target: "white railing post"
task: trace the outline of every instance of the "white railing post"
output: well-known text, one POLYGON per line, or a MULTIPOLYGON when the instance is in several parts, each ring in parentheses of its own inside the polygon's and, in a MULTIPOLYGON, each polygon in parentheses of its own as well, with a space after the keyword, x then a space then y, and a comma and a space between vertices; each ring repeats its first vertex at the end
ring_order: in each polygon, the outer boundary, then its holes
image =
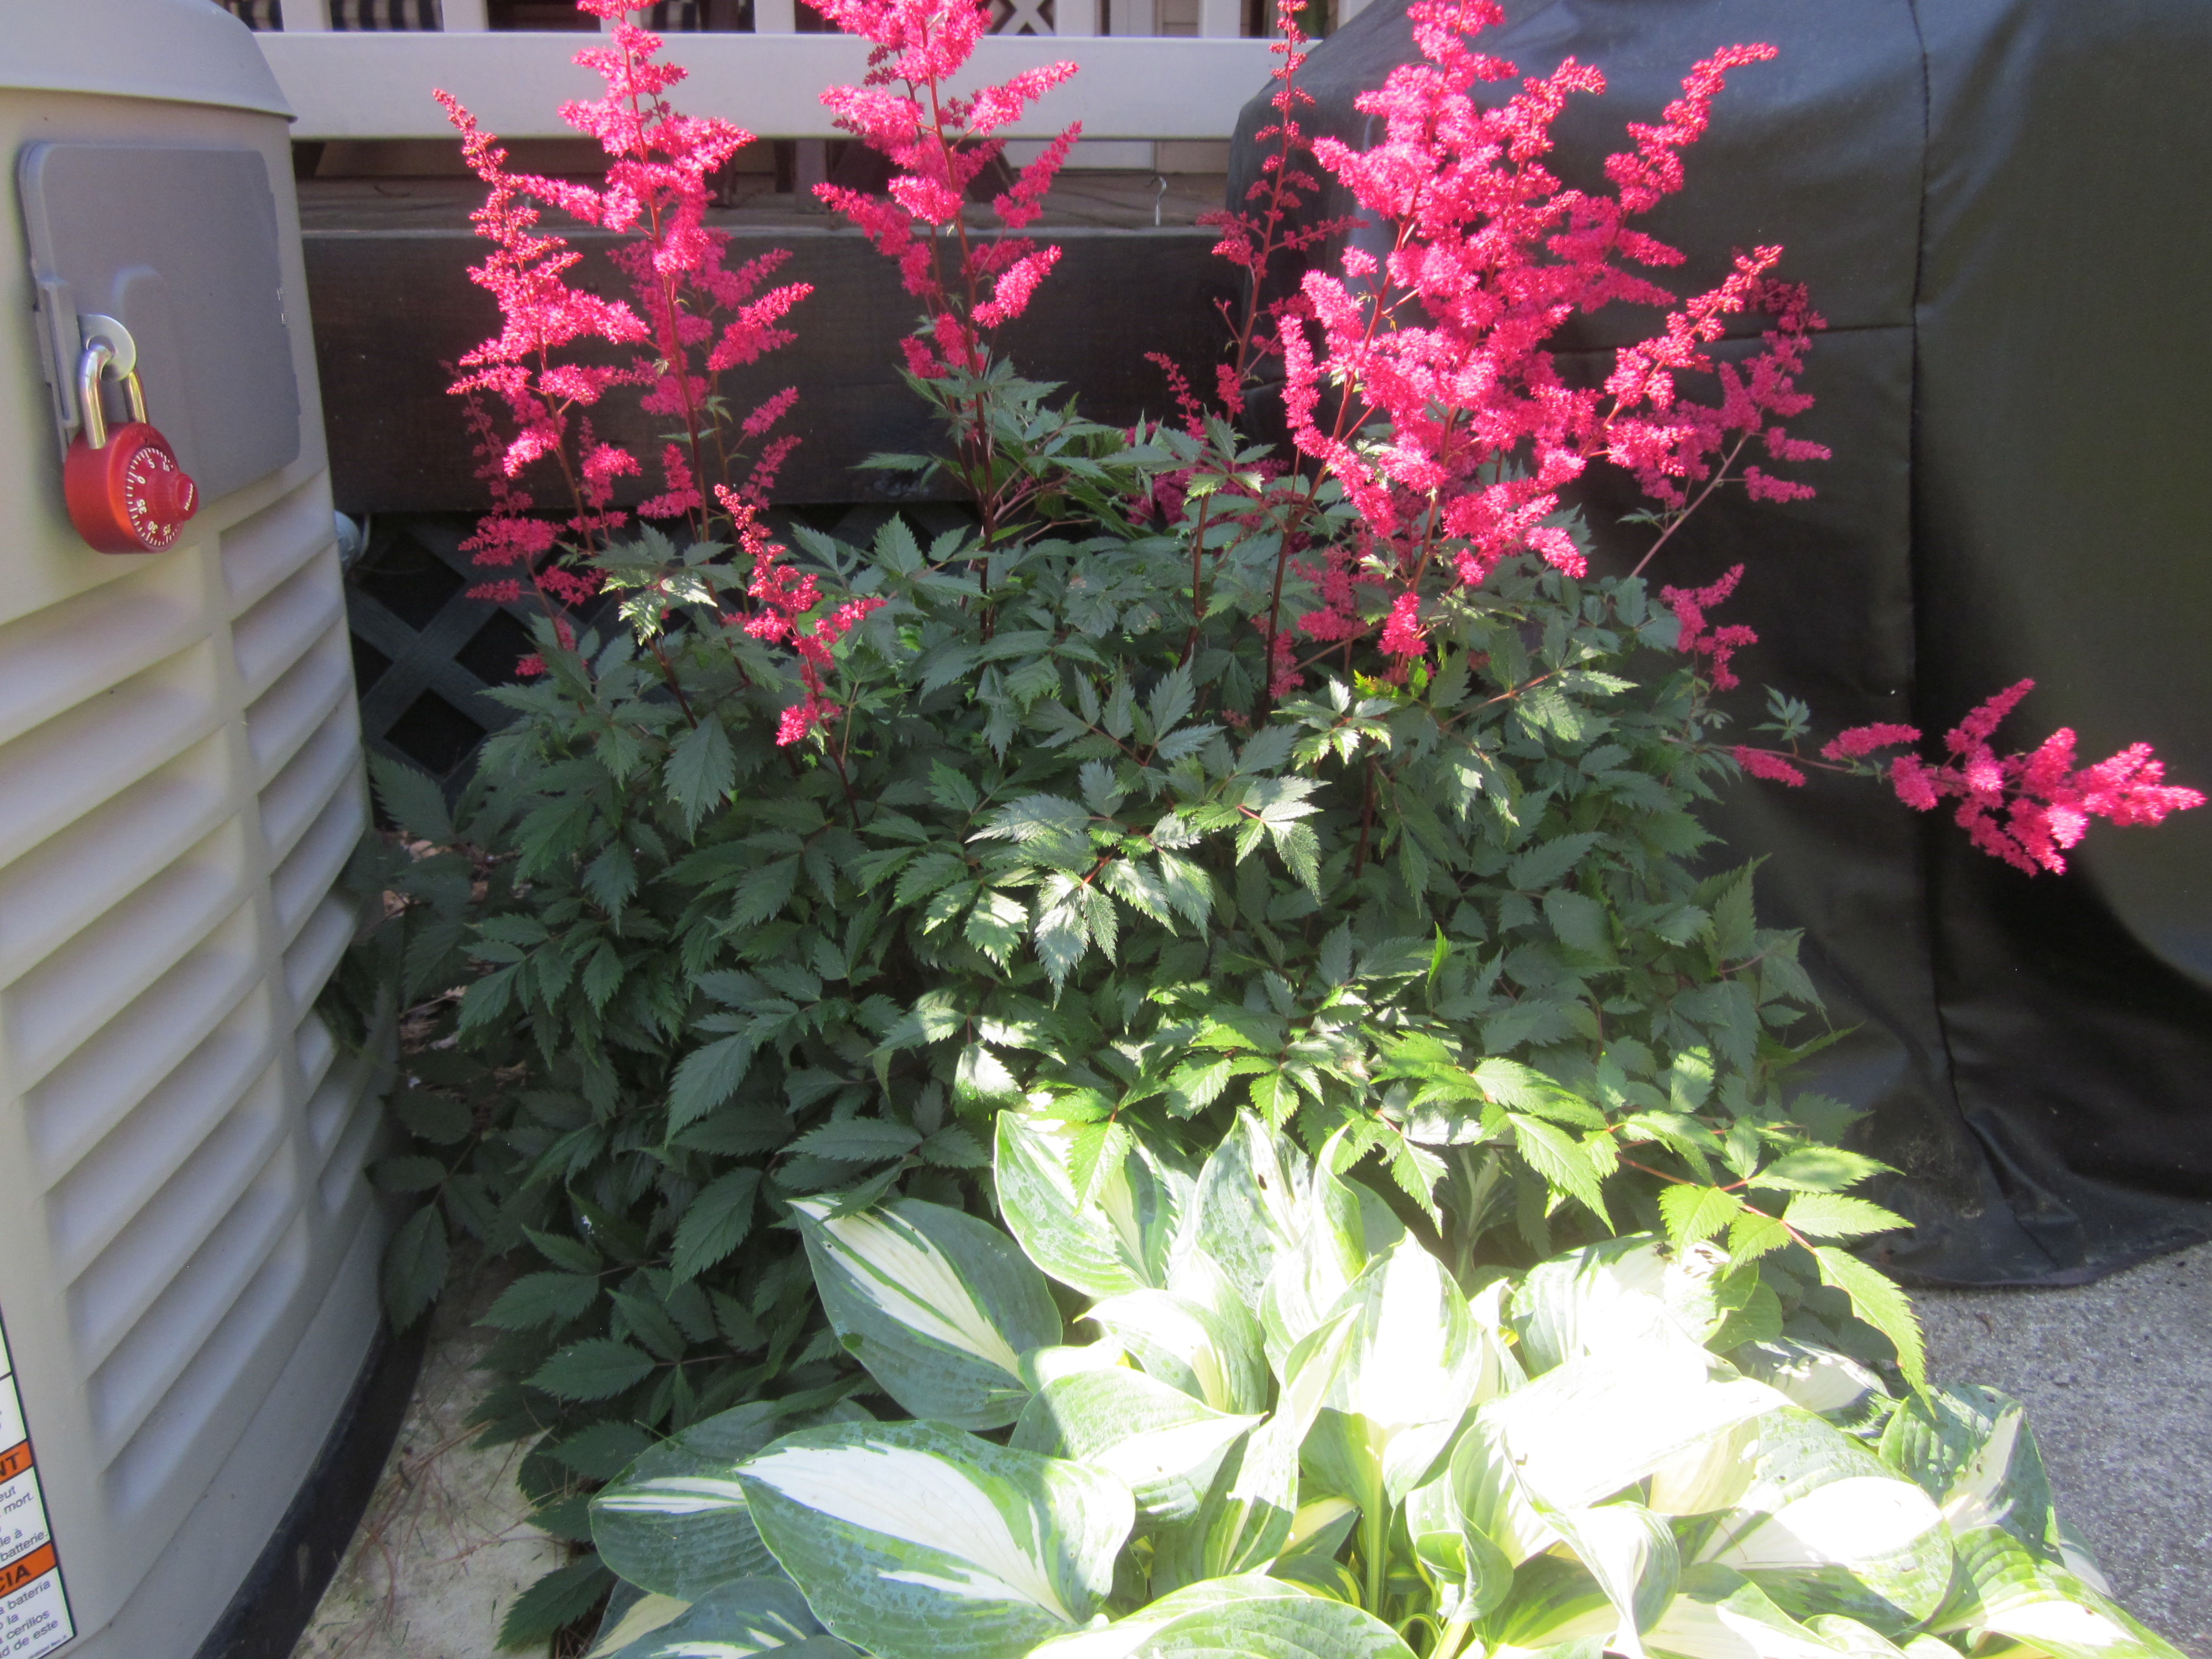
POLYGON ((1158 0, 1107 0, 1112 34, 1152 36, 1158 33, 1158 0))
POLYGON ((1090 38, 1098 35, 1101 0, 1054 0, 1055 35, 1070 38, 1090 38))
POLYGON ((283 0, 280 13, 283 33, 330 33, 330 0, 283 0))
POLYGON ((482 33, 489 30, 487 0, 441 0, 441 19, 443 28, 447 33, 482 33))
POLYGON ((754 0, 754 29, 756 33, 790 34, 797 32, 796 14, 796 0, 754 0))
POLYGON ((1205 38, 1239 38, 1243 33, 1243 0, 1200 0, 1200 34, 1205 38))

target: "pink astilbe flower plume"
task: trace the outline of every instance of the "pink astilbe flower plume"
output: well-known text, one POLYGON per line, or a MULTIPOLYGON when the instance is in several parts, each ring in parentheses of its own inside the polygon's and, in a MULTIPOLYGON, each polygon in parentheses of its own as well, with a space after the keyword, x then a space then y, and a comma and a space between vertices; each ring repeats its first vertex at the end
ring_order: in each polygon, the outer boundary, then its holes
POLYGON ((788 255, 779 250, 729 269, 729 235, 706 225, 710 176, 751 137, 727 120, 682 115, 663 96, 685 72, 657 58, 662 44, 614 0, 579 0, 582 9, 614 27, 574 59, 602 77, 602 96, 563 106, 564 121, 598 139, 609 161, 599 183, 513 173, 496 143, 449 94, 437 94, 488 196, 472 218, 494 250, 470 274, 499 301, 501 332, 464 357, 450 389, 460 397, 494 508, 465 544, 483 564, 511 571, 476 591, 506 604, 532 594, 555 618, 558 637, 574 637, 564 612, 591 599, 599 583, 586 561, 629 521, 615 498, 621 480, 642 476, 637 458, 592 433, 587 413, 618 386, 637 390, 643 410, 681 426, 684 437, 660 453, 661 488, 638 504, 643 516, 687 520, 696 538, 708 538, 713 507, 702 479, 732 479, 745 499, 760 501, 792 441, 768 435, 790 407, 791 393, 777 393, 729 428, 721 413, 722 379, 793 339, 781 320, 810 290, 806 284, 769 285, 788 255), (630 239, 611 255, 631 284, 629 301, 605 298, 573 285, 579 253, 539 222, 545 208, 630 239), (534 517, 535 495, 520 479, 556 473, 570 507, 557 524, 534 517), (560 353, 592 341, 635 349, 627 365, 562 361, 560 353), (739 451, 749 441, 762 445, 748 471, 739 451))
MULTIPOLYGON (((2062 727, 2032 750, 2001 756, 1990 744, 1998 726, 2034 687, 2024 679, 1986 699, 1944 736, 1948 761, 1931 763, 1913 753, 1891 757, 1887 772, 1899 799, 1917 810, 1930 811, 1946 799, 1958 802, 1954 817, 1974 846, 2029 875, 2066 869, 2065 851, 2079 844, 2093 819, 2101 817, 2118 825, 2155 824, 2172 812, 2202 806, 2207 798, 2197 790, 2164 783, 2164 768, 2147 744, 2134 744, 2094 766, 2076 767, 2075 732, 2062 727)), ((1841 731, 1821 751, 1829 760, 1842 763, 1871 763, 1878 751, 1921 741, 1919 729, 1898 724, 1878 724, 1841 731)))
MULTIPOLYGON (((972 235, 963 211, 971 185, 1004 153, 1003 130, 1017 122, 1029 106, 1077 72, 1072 62, 1041 65, 963 96, 946 91, 990 27, 988 0, 822 0, 817 9, 842 28, 872 42, 865 82, 830 88, 821 97, 838 125, 885 156, 895 168, 884 200, 834 185, 817 185, 816 193, 897 264, 904 286, 937 320, 904 342, 908 368, 922 380, 981 371, 982 334, 1020 315, 1060 253, 1018 234, 972 235)), ((1073 125, 1057 136, 990 204, 1004 232, 1018 232, 1033 222, 1080 129, 1073 125)))
MULTIPOLYGON (((1774 461, 1809 460, 1826 453, 1789 436, 1782 422, 1810 403, 1794 386, 1816 319, 1798 290, 1768 276, 1780 249, 1743 255, 1719 288, 1682 302, 1642 272, 1680 263, 1680 252, 1628 223, 1682 185, 1680 150, 1702 135, 1728 72, 1773 57, 1770 46, 1730 46, 1693 67, 1659 122, 1631 125, 1632 145, 1605 165, 1614 194, 1568 188, 1549 168, 1553 126, 1572 97, 1603 92, 1602 73, 1570 58, 1504 97, 1477 100, 1476 89, 1516 76, 1513 64, 1472 48, 1466 38, 1502 21, 1494 0, 1415 0, 1409 11, 1420 57, 1354 102, 1382 133, 1364 152, 1323 137, 1311 151, 1384 232, 1355 235, 1335 270, 1309 270, 1281 327, 1285 410, 1294 445, 1340 484, 1373 540, 1362 562, 1397 589, 1418 592, 1432 568, 1478 586, 1507 558, 1525 554, 1571 577, 1587 573, 1583 553, 1556 520, 1563 490, 1599 459, 1629 469, 1662 507, 1662 532, 1726 475, 1754 437, 1774 461), (1602 388, 1568 385, 1547 343, 1569 319, 1620 301, 1668 308, 1657 334, 1623 350, 1602 388), (1752 310, 1773 319, 1764 349, 1747 362, 1715 364, 1707 351, 1735 314, 1752 310), (1719 387, 1712 407, 1696 405, 1681 390, 1682 375, 1706 376, 1719 387)), ((1729 653, 1751 638, 1741 627, 1708 632, 1686 617, 1684 647, 1700 650, 1725 684, 1729 653)), ((1776 500, 1805 493, 1802 485, 1753 469, 1735 475, 1753 495, 1776 500)), ((1249 228, 1222 250, 1249 266, 1256 241, 1249 228)), ((1343 627, 1346 608, 1328 605, 1328 626, 1343 627)))
POLYGON ((1733 593, 1746 568, 1739 563, 1711 584, 1699 589, 1662 587, 1661 598, 1674 611, 1680 624, 1676 649, 1705 659, 1707 675, 1715 690, 1731 690, 1740 684, 1731 666, 1735 652, 1757 642, 1757 634, 1747 625, 1731 624, 1715 629, 1708 627, 1708 613, 1733 593))

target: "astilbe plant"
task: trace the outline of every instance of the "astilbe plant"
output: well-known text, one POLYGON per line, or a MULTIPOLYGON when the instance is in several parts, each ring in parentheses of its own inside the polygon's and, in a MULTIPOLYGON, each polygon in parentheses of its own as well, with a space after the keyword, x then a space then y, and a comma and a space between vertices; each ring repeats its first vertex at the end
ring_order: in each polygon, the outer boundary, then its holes
MULTIPOLYGON (((1382 1173, 1374 1226, 1407 1229, 1463 1290, 1637 1227, 1713 1255, 1731 1349, 1785 1337, 1918 1376, 1917 1334, 1900 1295, 1841 1246, 1904 1224, 1845 1191, 1879 1167, 1832 1147, 1853 1113, 1787 1080, 1828 1039, 1792 935, 1756 925, 1750 870, 1712 863, 1696 813, 1730 779, 1801 763, 1802 712, 1779 702, 1775 746, 1734 744, 1718 704, 1750 630, 1711 620, 1739 576, 1692 591, 1590 574, 1567 491, 1589 466, 1626 467, 1652 495, 1650 562, 1718 489, 1784 502, 1807 486, 1762 469, 1818 459, 1786 430, 1817 316, 1759 248, 1709 293, 1678 301, 1650 277, 1680 258, 1632 222, 1672 189, 1725 76, 1770 54, 1721 51, 1607 167, 1610 192, 1569 189, 1546 167, 1552 122, 1601 78, 1573 64, 1488 104, 1473 94, 1512 71, 1465 44, 1495 7, 1416 0, 1422 54, 1366 100, 1385 136, 1363 155, 1299 131, 1298 40, 1286 14, 1269 167, 1221 247, 1253 281, 1218 374, 1170 376, 1177 417, 1114 429, 1018 375, 992 344, 1054 262, 1025 235, 1074 132, 1064 133, 988 209, 965 200, 1009 125, 1066 67, 956 99, 945 91, 987 25, 981 0, 837 0, 832 14, 874 43, 867 84, 825 94, 836 118, 895 165, 888 199, 824 193, 890 258, 923 311, 903 370, 945 423, 941 452, 872 461, 964 495, 976 524, 924 545, 895 517, 865 550, 799 527, 779 544, 762 509, 788 392, 744 403, 720 384, 781 340, 798 287, 769 288, 775 257, 726 271, 705 179, 743 135, 672 110, 657 40, 624 21, 586 53, 608 92, 571 116, 609 151, 604 186, 524 178, 455 110, 490 198, 482 221, 506 326, 462 368, 496 504, 476 540, 499 597, 536 596, 539 673, 495 694, 512 709, 452 810, 421 776, 380 766, 379 790, 417 856, 363 874, 402 898, 365 951, 398 954, 404 1001, 465 986, 399 1111, 415 1140, 382 1178, 425 1197, 386 1264, 395 1315, 416 1316, 447 1273, 452 1230, 531 1267, 497 1302, 488 1432, 534 1442, 522 1472, 542 1524, 584 1545, 587 1494, 643 1448, 674 1469, 741 1415, 756 1449, 785 1407, 849 1419, 874 1340, 823 1312, 798 1247, 837 1218, 922 1210, 970 1231, 993 1134, 1053 1125, 1071 1202, 1113 1212, 1140 1164, 1263 1133, 1382 1173), (683 429, 634 526, 613 491, 641 467, 594 434, 591 413, 617 386, 683 429), (1575 314, 1623 303, 1661 313, 1600 388, 1569 385, 1547 344, 1575 314), (630 231, 629 301, 592 298, 538 208, 630 231), (1236 424, 1263 373, 1280 375, 1292 447, 1277 456, 1236 424), (1341 235, 1346 251, 1271 308, 1259 279, 1341 235), (1358 225, 1302 222, 1325 168, 1361 204, 1358 225), (1732 365, 1711 351, 1734 317, 1765 316, 1764 347, 1732 365), (550 520, 525 511, 549 477, 569 503, 550 520)), ((2196 803, 2138 752, 2078 772, 2062 744, 2003 763, 1978 717, 1942 766, 1893 769, 1915 804, 1954 794, 1973 834, 2047 865, 2094 812, 2131 823, 2196 803)), ((519 1603, 507 1635, 520 1640, 586 1612, 612 1581, 587 1554, 519 1603)), ((1842 736, 1828 764, 1863 768, 1887 732, 1842 736)), ((1371 1504, 1362 1570, 1395 1583, 1371 1504)))

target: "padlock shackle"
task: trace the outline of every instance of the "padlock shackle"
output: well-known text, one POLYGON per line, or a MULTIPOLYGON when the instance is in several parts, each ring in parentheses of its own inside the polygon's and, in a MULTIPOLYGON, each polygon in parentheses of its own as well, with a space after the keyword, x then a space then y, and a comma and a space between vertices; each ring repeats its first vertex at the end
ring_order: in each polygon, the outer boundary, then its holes
POLYGON ((83 434, 88 448, 96 451, 105 447, 107 439, 100 385, 101 375, 114 353, 105 341, 94 340, 86 345, 79 361, 77 383, 78 397, 83 434))
MULTIPOLYGON (((96 451, 106 447, 107 437, 100 383, 104 374, 115 362, 115 353, 106 340, 96 338, 87 343, 81 357, 78 374, 78 392, 83 432, 88 447, 96 451)), ((134 366, 123 374, 131 422, 145 424, 148 418, 143 388, 134 366)))

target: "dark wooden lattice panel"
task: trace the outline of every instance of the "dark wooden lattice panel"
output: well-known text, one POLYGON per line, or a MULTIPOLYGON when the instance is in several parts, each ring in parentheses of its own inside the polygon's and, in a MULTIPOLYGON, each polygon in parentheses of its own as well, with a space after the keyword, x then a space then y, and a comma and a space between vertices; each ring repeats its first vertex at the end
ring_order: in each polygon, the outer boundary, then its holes
MULTIPOLYGON (((528 624, 534 609, 526 603, 502 605, 469 597, 469 589, 486 577, 460 545, 474 528, 473 516, 455 514, 384 514, 374 519, 364 553, 348 573, 347 599, 363 738, 368 748, 417 766, 454 789, 483 738, 510 716, 487 692, 495 686, 514 683, 515 662, 535 649, 528 624)), ((858 545, 866 545, 896 509, 878 505, 833 503, 776 508, 770 523, 783 534, 794 521, 858 545)), ((922 541, 974 521, 958 505, 933 503, 902 509, 922 541)))

